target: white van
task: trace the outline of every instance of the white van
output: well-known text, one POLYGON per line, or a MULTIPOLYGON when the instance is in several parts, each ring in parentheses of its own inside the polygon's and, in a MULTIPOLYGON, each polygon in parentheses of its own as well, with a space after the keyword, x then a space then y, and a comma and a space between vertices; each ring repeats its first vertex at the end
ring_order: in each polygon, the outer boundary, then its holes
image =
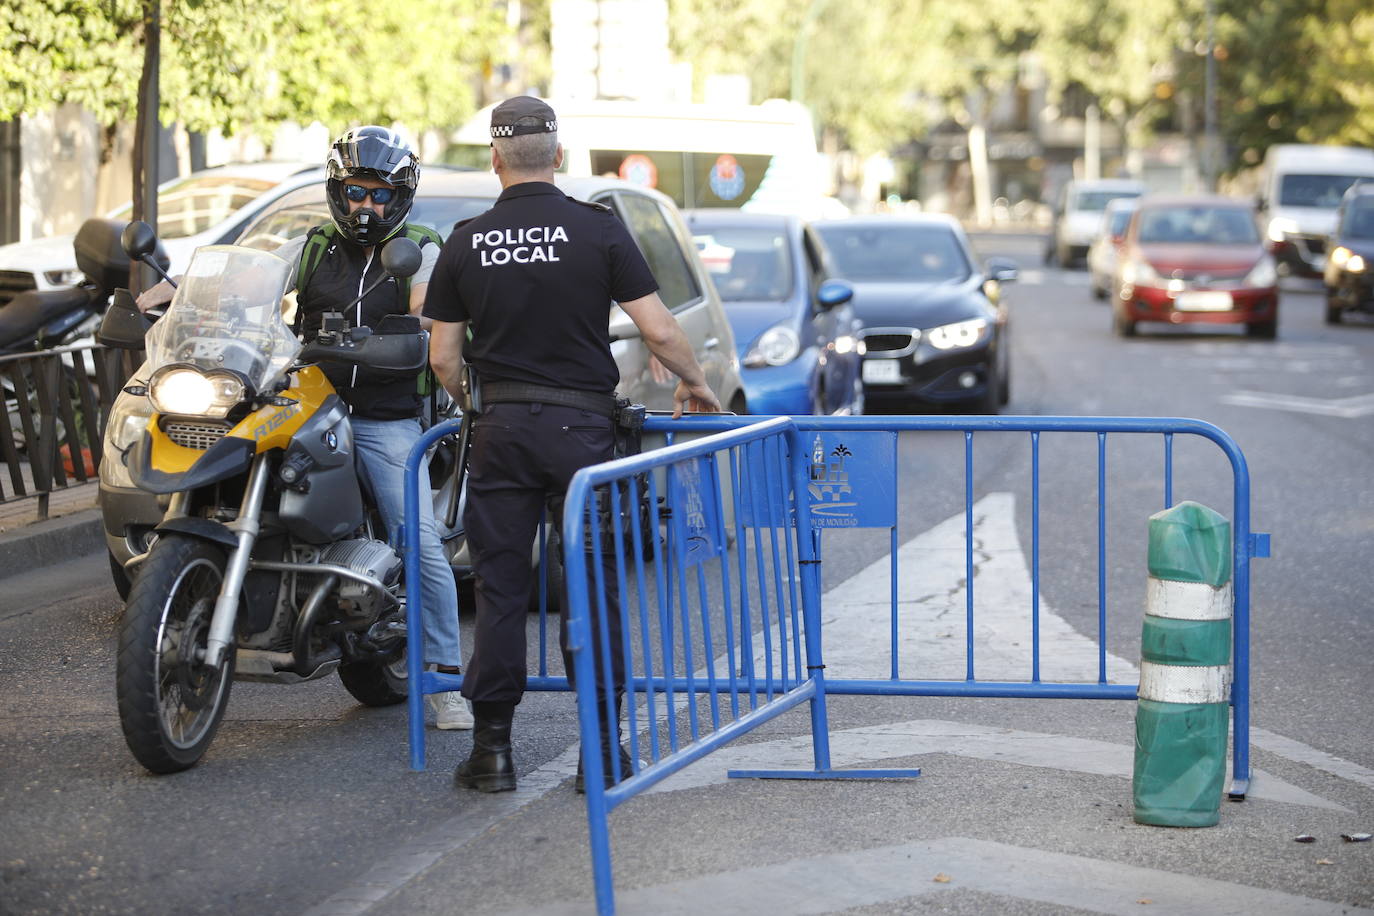
POLYGON ((1325 264, 1327 237, 1335 230, 1338 207, 1347 189, 1359 179, 1374 180, 1374 150, 1354 147, 1289 144, 1277 144, 1269 148, 1262 166, 1257 204, 1270 246, 1281 272, 1301 276, 1321 276, 1325 264))
MULTIPOLYGON (((566 151, 562 171, 570 177, 615 177, 665 193, 681 208, 731 207, 762 212, 790 213, 809 218, 836 214, 826 209, 835 205, 825 198, 825 177, 810 115, 804 107, 783 99, 738 106, 651 103, 621 100, 549 101, 558 116, 559 139, 566 151)), ((440 158, 445 164, 489 169, 491 105, 478 112, 456 135, 440 158)))
POLYGON ((1115 199, 1140 197, 1147 191, 1143 182, 1127 179, 1101 179, 1097 180, 1074 180, 1066 182, 1061 189, 1053 211, 1051 229, 1045 256, 1046 263, 1056 263, 1062 267, 1070 267, 1086 255, 1101 226, 1103 214, 1109 202, 1115 199))

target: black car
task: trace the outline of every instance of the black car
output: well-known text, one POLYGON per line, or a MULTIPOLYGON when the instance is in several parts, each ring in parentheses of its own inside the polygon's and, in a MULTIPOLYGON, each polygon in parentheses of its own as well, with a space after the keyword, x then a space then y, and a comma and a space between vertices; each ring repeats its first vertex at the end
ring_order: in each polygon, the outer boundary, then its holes
POLYGON ((839 270, 855 287, 853 308, 860 323, 864 357, 861 374, 868 403, 919 402, 933 406, 958 405, 993 414, 1010 399, 1010 371, 1007 309, 1001 298, 1001 285, 1017 278, 1015 263, 997 258, 980 267, 960 223, 949 216, 931 214, 905 217, 869 217, 819 222, 814 225, 830 249, 839 270))
POLYGON ((1330 238, 1330 248, 1323 274, 1326 294, 1326 323, 1340 324, 1343 313, 1357 311, 1374 314, 1374 181, 1354 184, 1345 194, 1339 209, 1335 234, 1330 238))

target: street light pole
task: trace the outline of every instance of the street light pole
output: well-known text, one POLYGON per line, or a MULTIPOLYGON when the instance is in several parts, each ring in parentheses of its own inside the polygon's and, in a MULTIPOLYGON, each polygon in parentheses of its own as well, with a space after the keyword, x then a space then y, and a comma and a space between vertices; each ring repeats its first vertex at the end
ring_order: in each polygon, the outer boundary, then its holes
POLYGON ((829 0, 811 0, 795 38, 793 47, 789 96, 792 101, 804 104, 804 73, 806 52, 812 26, 829 0))
POLYGON ((1216 81, 1215 62, 1214 17, 1213 0, 1206 0, 1207 48, 1205 70, 1203 171, 1206 191, 1216 191, 1216 175, 1217 171, 1216 154, 1217 139, 1216 134, 1216 98, 1215 85, 1216 81))

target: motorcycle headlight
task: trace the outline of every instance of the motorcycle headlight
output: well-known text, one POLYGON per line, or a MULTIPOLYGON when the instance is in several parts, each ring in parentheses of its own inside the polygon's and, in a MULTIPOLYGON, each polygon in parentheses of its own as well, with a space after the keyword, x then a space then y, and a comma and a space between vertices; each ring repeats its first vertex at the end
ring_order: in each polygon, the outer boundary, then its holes
POLYGON ((122 456, 138 441, 147 428, 153 409, 147 397, 121 392, 116 398, 106 424, 100 473, 101 480, 110 487, 133 488, 134 486, 122 456))
POLYGON ((925 337, 935 349, 946 350, 974 346, 988 336, 991 325, 986 319, 978 318, 935 327, 926 332, 925 337))
POLYGON ((750 368, 785 365, 796 358, 800 352, 800 340, 795 331, 788 325, 776 325, 763 333, 756 344, 745 355, 743 365, 750 368))
POLYGON ((1278 279, 1276 267, 1272 258, 1265 256, 1259 260, 1247 275, 1242 284, 1247 287, 1256 288, 1270 287, 1276 285, 1278 279))
POLYGON ((1337 268, 1344 267, 1351 257, 1353 253, 1351 250, 1343 246, 1337 246, 1331 252, 1329 258, 1330 262, 1337 268))
POLYGON ((212 418, 222 418, 244 398, 245 387, 241 379, 231 373, 218 371, 207 374, 185 366, 167 366, 155 373, 149 384, 148 395, 154 409, 161 413, 212 418))
POLYGON ((1364 271, 1366 265, 1365 260, 1362 256, 1353 253, 1345 265, 1346 269, 1352 273, 1360 273, 1364 271))

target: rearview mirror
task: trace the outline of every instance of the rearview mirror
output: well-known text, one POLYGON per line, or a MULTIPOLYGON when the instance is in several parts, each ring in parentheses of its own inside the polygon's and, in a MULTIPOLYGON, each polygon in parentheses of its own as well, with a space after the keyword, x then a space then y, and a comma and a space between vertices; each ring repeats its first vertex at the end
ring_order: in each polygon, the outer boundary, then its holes
POLYGON ((384 247, 381 253, 382 266, 392 277, 403 278, 412 276, 420 269, 422 257, 419 245, 411 239, 401 237, 390 240, 384 247))
POLYGON ((1019 276, 1018 266, 1014 261, 1004 258, 995 257, 987 259, 986 270, 988 278, 1001 283, 1015 282, 1019 276))
POLYGON ((156 233, 147 223, 140 220, 131 222, 125 227, 121 235, 121 244, 125 252, 133 259, 141 261, 155 250, 157 243, 156 233))
POLYGON ((835 308, 851 300, 854 294, 853 286, 847 281, 842 279, 829 279, 820 284, 816 297, 818 304, 825 309, 835 308))

